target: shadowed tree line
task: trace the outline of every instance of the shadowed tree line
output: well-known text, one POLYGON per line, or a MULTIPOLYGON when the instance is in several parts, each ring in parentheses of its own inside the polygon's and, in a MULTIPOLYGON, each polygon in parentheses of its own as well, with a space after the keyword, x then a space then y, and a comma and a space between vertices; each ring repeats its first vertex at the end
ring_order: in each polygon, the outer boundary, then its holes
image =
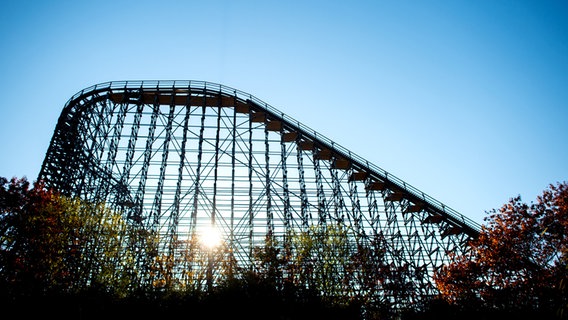
POLYGON ((432 303, 432 307, 438 311, 446 306, 446 311, 465 315, 478 315, 482 318, 497 318, 501 316, 534 319, 568 319, 568 292, 566 288, 568 277, 567 267, 568 257, 568 184, 564 182, 551 185, 533 202, 529 204, 523 202, 519 196, 513 198, 499 209, 490 211, 485 219, 486 223, 478 237, 469 244, 471 249, 465 255, 454 257, 454 263, 442 267, 435 275, 435 282, 440 292, 439 301, 432 303))
MULTIPOLYGON (((186 282, 181 283, 171 277, 172 257, 158 253, 156 234, 124 218, 121 213, 112 210, 101 203, 96 204, 77 199, 70 199, 44 187, 40 182, 32 184, 26 179, 0 179, 0 305, 4 311, 12 310, 25 317, 53 315, 59 318, 81 319, 138 317, 143 319, 184 314, 211 319, 232 318, 263 319, 267 316, 288 319, 311 319, 323 315, 330 319, 359 319, 361 312, 360 305, 355 301, 331 301, 332 295, 325 297, 320 294, 321 290, 307 289, 292 282, 283 282, 280 269, 283 253, 276 249, 272 239, 267 237, 266 246, 255 248, 256 270, 233 270, 231 274, 212 287, 203 286, 207 279, 207 260, 209 254, 226 257, 223 246, 210 252, 202 252, 196 243, 179 241, 178 245, 189 248, 181 259, 187 259, 203 268, 194 269, 186 282)), ((300 234, 296 240, 306 242, 305 257, 297 256, 289 259, 303 259, 314 254, 310 244, 315 239, 300 234)), ((318 281, 320 286, 328 285, 334 281, 318 281)), ((315 232, 312 237, 322 237, 321 232, 315 232)), ((287 270, 302 273, 306 270, 287 270)), ((336 236, 329 239, 340 239, 344 237, 336 236)))
MULTIPOLYGON (((455 257, 455 262, 439 269, 434 278, 440 293, 435 299, 397 316, 384 301, 360 301, 355 297, 338 299, 334 292, 342 279, 334 279, 338 265, 383 271, 381 264, 365 260, 365 248, 349 251, 343 240, 341 227, 314 231, 311 236, 302 233, 296 237, 304 249, 292 258, 268 237, 265 247, 255 249, 256 271, 239 270, 208 291, 196 285, 174 285, 161 269, 168 265, 168 258, 154 257, 149 267, 156 276, 150 284, 140 280, 140 267, 146 257, 155 254, 155 234, 128 222, 122 215, 101 204, 95 204, 62 196, 38 183, 32 184, 24 178, 0 179, 0 298, 5 310, 14 310, 23 316, 50 315, 73 319, 175 316, 211 318, 284 319, 374 319, 388 319, 399 316, 405 319, 496 319, 504 317, 551 319, 567 318, 567 281, 568 187, 567 183, 552 185, 534 203, 526 204, 518 197, 490 213, 479 237, 471 242, 467 254, 455 257), (282 280, 282 265, 293 266, 289 260, 300 260, 312 255, 310 242, 326 240, 325 261, 346 260, 336 264, 323 264, 313 290, 282 280), (125 246, 124 243, 138 243, 142 246, 125 246)), ((304 273, 310 271, 287 269, 286 273, 304 273)))

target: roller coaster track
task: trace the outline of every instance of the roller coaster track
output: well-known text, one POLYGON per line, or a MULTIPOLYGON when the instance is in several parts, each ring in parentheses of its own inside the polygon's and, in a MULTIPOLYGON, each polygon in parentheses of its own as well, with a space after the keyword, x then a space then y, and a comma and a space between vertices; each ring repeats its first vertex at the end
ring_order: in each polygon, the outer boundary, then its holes
MULTIPOLYGON (((293 230, 310 231, 309 227, 336 222, 345 224, 352 232, 350 238, 353 243, 371 243, 380 238, 388 253, 379 255, 393 268, 391 283, 407 268, 413 268, 414 277, 405 272, 405 282, 413 283, 414 292, 402 294, 385 284, 380 294, 375 290, 359 288, 355 291, 381 297, 398 306, 405 306, 437 293, 430 278, 433 272, 451 259, 449 254, 468 250, 467 243, 481 232, 479 224, 409 184, 250 94, 222 85, 208 82, 183 80, 179 81, 123 81, 102 83, 84 89, 72 96, 63 108, 38 178, 66 195, 82 197, 94 201, 105 201, 138 222, 144 221, 146 227, 176 238, 197 230, 204 221, 221 225, 239 264, 251 267, 252 247, 262 245, 266 235, 284 235, 293 230), (202 222, 199 216, 205 208, 209 212, 202 222)), ((175 241, 171 238, 164 241, 170 244, 175 241)))

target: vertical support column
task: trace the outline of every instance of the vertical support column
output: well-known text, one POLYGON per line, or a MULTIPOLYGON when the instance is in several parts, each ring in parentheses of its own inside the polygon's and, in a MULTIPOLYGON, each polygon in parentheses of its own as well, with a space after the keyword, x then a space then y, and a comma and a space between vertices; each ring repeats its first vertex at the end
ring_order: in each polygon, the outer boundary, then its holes
MULTIPOLYGON (((110 177, 107 167, 111 164, 109 158, 112 157, 112 151, 116 144, 116 140, 114 136, 110 134, 112 127, 111 123, 113 119, 115 111, 113 107, 109 108, 109 107, 105 100, 95 103, 95 105, 104 111, 104 115, 100 116, 99 123, 96 125, 97 129, 97 134, 101 134, 100 141, 97 145, 96 150, 98 154, 94 157, 90 156, 82 158, 82 151, 76 149, 79 156, 86 161, 82 164, 90 170, 91 180, 96 182, 97 188, 90 195, 91 199, 90 200, 94 202, 100 202, 105 201, 109 193, 110 177), (106 143, 110 143, 106 152, 106 160, 105 155, 106 143)), ((74 177, 70 180, 74 182, 76 177, 74 177)), ((77 146, 73 146, 73 148, 77 148, 77 146)))
MULTIPOLYGON (((120 179, 121 185, 128 186, 130 185, 130 173, 135 152, 136 143, 137 143, 141 120, 144 108, 144 104, 140 101, 137 103, 128 144, 125 162, 123 166, 121 181, 120 179)), ((129 205, 127 216, 128 222, 135 225, 137 229, 142 227, 142 214, 143 206, 139 199, 134 199, 130 198, 129 201, 133 201, 129 205)), ((131 233, 127 242, 128 249, 131 252, 143 252, 143 250, 138 250, 137 246, 140 246, 139 234, 131 233)), ((139 262, 140 258, 138 255, 135 259, 139 262)), ((123 103, 127 103, 124 100, 123 103)))
MULTIPOLYGON (((99 103, 95 103, 88 112, 81 120, 73 118, 73 123, 75 130, 65 129, 62 144, 65 157, 61 163, 65 168, 77 168, 81 166, 86 169, 82 174, 75 170, 70 170, 74 176, 67 175, 63 179, 61 187, 65 186, 70 187, 69 183, 73 183, 78 178, 85 184, 89 186, 96 184, 100 189, 100 184, 98 174, 98 170, 94 170, 93 164, 101 161, 102 157, 104 142, 106 138, 104 122, 106 118, 101 110, 104 106, 99 103), (87 152, 79 148, 80 144, 90 141, 90 145, 87 152), (80 138, 88 134, 90 138, 83 143, 80 138), (80 173, 81 177, 76 176, 80 173), (84 120, 85 124, 81 124, 84 120)), ((85 190, 86 199, 96 202, 100 193, 95 190, 95 192, 85 190)))
MULTIPOLYGON (((285 233, 284 237, 285 241, 284 245, 289 247, 289 236, 291 232, 291 222, 292 218, 291 213, 291 208, 289 191, 288 178, 287 160, 288 156, 287 149, 284 139, 280 139, 281 147, 281 163, 283 175, 282 178, 283 190, 284 204, 284 225, 285 233)), ((283 134, 282 129, 280 131, 281 135, 283 134)))
POLYGON ((196 237, 196 230, 198 207, 198 201, 200 196, 201 188, 201 170, 203 150, 204 131, 205 123, 206 103, 204 95, 203 102, 201 120, 200 130, 198 144, 197 164, 195 181, 193 209, 191 217, 190 231, 191 241, 192 247, 195 243, 196 237))
MULTIPOLYGON (((248 120, 249 128, 248 127, 249 135, 249 139, 248 143, 249 149, 248 159, 249 193, 249 205, 248 209, 249 217, 248 223, 249 231, 249 235, 248 239, 249 243, 249 249, 248 256, 251 260, 253 256, 253 232, 254 228, 253 221, 254 217, 253 210, 253 184, 252 179, 253 169, 253 142, 252 138, 253 134, 252 130, 252 116, 253 115, 249 114, 249 122, 248 120)), ((252 263, 250 267, 252 271, 252 263)))
POLYGON ((93 159, 89 158, 86 160, 90 162, 89 167, 95 167, 94 173, 103 176, 101 182, 103 187, 99 186, 97 190, 95 199, 99 201, 103 200, 108 194, 108 178, 104 176, 108 173, 107 168, 111 163, 112 152, 116 152, 115 147, 117 145, 116 140, 116 136, 114 135, 116 128, 116 121, 113 126, 112 124, 115 114, 115 110, 112 106, 111 107, 105 99, 95 104, 104 111, 104 116, 101 116, 99 125, 102 130, 103 137, 100 140, 104 143, 100 143, 99 150, 100 153, 98 159, 99 163, 90 161, 93 159), (109 143, 108 148, 106 151, 106 160, 104 157, 106 143, 109 143))
POLYGON ((146 138, 146 143, 144 151, 144 157, 143 164, 141 170, 138 191, 137 189, 136 199, 135 203, 142 205, 146 186, 146 182, 148 175, 149 164, 151 159, 152 153, 152 147, 154 140, 154 136, 157 118, 159 110, 159 104, 155 103, 152 107, 152 113, 150 121, 148 136, 146 138))
MULTIPOLYGON (((348 182, 349 186, 349 198, 350 196, 352 210, 351 214, 353 218, 354 227, 357 234, 363 234, 364 230, 361 225, 362 221, 362 214, 360 206, 359 196, 358 195, 356 181, 358 180, 355 178, 356 174, 355 170, 351 167, 349 175, 351 177, 348 182)), ((362 173, 364 172, 359 172, 362 173)))
MULTIPOLYGON (((92 159, 95 139, 90 138, 91 146, 85 150, 88 144, 86 140, 88 130, 87 128, 91 125, 93 116, 96 118, 103 118, 93 114, 92 112, 84 114, 81 122, 76 121, 76 127, 70 126, 76 129, 73 130, 65 130, 65 137, 58 136, 60 139, 65 140, 65 143, 75 146, 75 161, 71 161, 68 154, 65 160, 60 162, 66 167, 76 167, 81 162, 83 166, 87 166, 87 159, 92 159), (76 148, 80 145, 82 146, 81 151, 76 148)), ((59 183, 54 183, 59 186, 55 187, 65 194, 74 188, 76 188, 75 195, 83 196, 89 193, 84 189, 92 180, 92 175, 87 176, 87 174, 83 173, 75 177, 68 176, 64 178, 58 174, 59 183), (64 188, 61 180, 65 181, 65 186, 64 188), (69 185, 70 181, 73 185, 69 185)), ((51 144, 48 153, 53 153, 51 144)), ((53 139, 52 144, 57 140, 53 139)))
POLYGON ((343 211, 344 205, 343 197, 341 191, 341 185, 338 176, 337 169, 330 165, 330 173, 332 178, 333 188, 334 207, 335 213, 335 217, 338 221, 343 222, 345 221, 345 216, 343 211))
MULTIPOLYGON (((127 103, 122 103, 116 117, 116 121, 113 126, 111 139, 107 156, 106 163, 104 168, 105 174, 109 176, 109 181, 113 173, 113 170, 116 165, 116 159, 118 147, 119 142, 121 137, 121 133, 124 125, 124 120, 126 116, 127 108, 127 103)), ((124 194, 125 190, 119 186, 115 186, 117 189, 116 200, 114 198, 115 204, 119 202, 124 202, 124 194)), ((102 197, 103 198, 107 197, 109 192, 108 188, 109 184, 104 184, 108 187, 104 189, 106 190, 98 190, 103 192, 102 197)), ((114 106, 111 106, 111 110, 115 110, 114 106)), ((108 103, 112 103, 105 100, 104 104, 108 103)))
MULTIPOLYGON (((131 129, 130 137, 128 143, 126 157, 122 172, 124 173, 121 177, 121 184, 126 186, 129 182, 130 176, 130 171, 132 167, 132 163, 135 151, 136 142, 137 142, 141 119, 142 114, 144 106, 142 103, 138 103, 136 109, 134 116, 134 120, 131 129)), ((141 216, 142 210, 141 203, 132 203, 132 209, 128 213, 127 218, 132 220, 139 225, 141 222, 141 216)))
MULTIPOLYGON (((322 173, 320 167, 319 161, 320 161, 317 157, 313 157, 313 161, 315 174, 315 178, 317 190, 318 204, 318 224, 324 226, 326 225, 327 216, 328 214, 326 206, 326 202, 325 195, 323 190, 322 173)), ((311 151, 316 153, 315 149, 311 151)))
POLYGON ((173 210, 169 228, 170 239, 172 239, 170 246, 170 255, 173 255, 176 248, 175 249, 174 245, 177 241, 177 232, 179 224, 181 187, 183 178, 183 173, 185 165, 185 156, 186 152, 187 136, 189 124, 189 120, 191 107, 189 103, 189 99, 191 98, 191 95, 188 95, 188 103, 184 106, 185 112, 183 124, 183 129, 181 146, 180 155, 180 160, 178 168, 178 175, 176 184, 176 188, 174 198, 174 208, 173 210))
POLYGON ((220 97, 219 100, 219 105, 217 108, 217 121, 216 125, 215 148, 214 170, 213 193, 213 200, 210 221, 212 229, 216 227, 215 226, 216 220, 215 222, 217 207, 217 188, 218 176, 219 154, 220 128, 221 122, 221 114, 220 97))
POLYGON ((369 221, 370 227, 372 231, 372 235, 376 237, 380 232, 379 227, 380 229, 380 214, 375 194, 375 190, 380 186, 380 183, 372 180, 373 179, 367 179, 365 187, 366 193, 368 213, 369 215, 369 221))
MULTIPOLYGON (((171 139, 173 117, 174 115, 175 107, 172 100, 165 130, 165 139, 163 143, 162 154, 159 177, 154 202, 152 213, 153 216, 151 230, 155 231, 158 235, 160 232, 160 220, 162 213, 162 200, 164 184, 165 174, 167 166, 167 162, 169 151, 169 143, 171 139)), ((168 256, 165 265, 163 277, 166 279, 166 286, 171 286, 171 269, 172 263, 170 263, 174 256, 168 256)), ((160 239, 160 245, 164 247, 167 245, 169 247, 173 241, 173 239, 160 239)))
POLYGON ((303 165, 303 153, 302 149, 299 144, 299 138, 298 136, 296 145, 297 151, 297 158, 299 177, 300 190, 301 212, 301 216, 303 231, 308 231, 309 227, 308 216, 308 201, 306 188, 304 168, 303 165))
POLYGON ((271 198, 271 189, 270 166, 270 161, 269 138, 269 133, 267 129, 266 125, 264 126, 265 142, 265 189, 267 201, 266 207, 267 213, 266 211, 267 219, 267 235, 271 240, 270 242, 272 243, 272 238, 274 234, 273 217, 271 198))
POLYGON ((172 131, 172 125, 175 109, 175 107, 172 100, 169 110, 168 118, 165 130, 165 136, 162 149, 162 157, 161 162, 158 182, 154 202, 153 209, 152 214, 153 212, 152 230, 158 230, 160 225, 160 219, 162 212, 161 204, 162 204, 163 189, 164 185, 165 174, 167 166, 167 162, 169 151, 169 143, 171 139, 172 131))
MULTIPOLYGON (((140 220, 145 219, 142 216, 143 205, 144 201, 144 197, 149 166, 152 154, 152 147, 154 140, 154 136, 156 124, 159 109, 159 105, 156 100, 152 108, 152 113, 150 123, 148 136, 146 138, 146 143, 144 153, 144 158, 143 163, 140 174, 139 186, 137 192, 135 199, 135 203, 139 204, 141 212, 140 213, 140 220)), ((144 270, 149 270, 151 261, 153 257, 141 256, 142 261, 137 262, 143 265, 138 267, 144 270)), ((148 283, 152 283, 153 279, 153 275, 149 273, 146 273, 148 283)), ((144 247, 145 243, 142 244, 144 247)), ((144 241, 143 239, 140 240, 144 241)))
POLYGON ((232 139, 231 144, 231 205, 230 222, 229 247, 229 277, 233 276, 235 266, 234 257, 235 237, 234 232, 235 198, 235 181, 236 151, 236 147, 237 107, 236 108, 237 102, 236 91, 233 97, 233 102, 234 106, 233 111, 232 139))
POLYGON ((363 234, 361 233, 365 231, 361 228, 362 215, 358 195, 356 183, 354 181, 350 181, 349 183, 350 189, 350 194, 349 194, 352 204, 352 214, 354 222, 354 226, 357 234, 363 234))
MULTIPOLYGON (((219 93, 218 105, 216 109, 217 113, 216 133, 215 140, 214 172, 213 191, 213 196, 211 212, 210 221, 210 228, 216 232, 216 220, 215 222, 217 207, 217 188, 218 176, 219 154, 220 127, 221 121, 221 94, 219 93)), ((207 264, 207 283, 208 291, 211 292, 213 285, 213 273, 215 265, 215 257, 213 252, 210 248, 207 252, 208 259, 207 264)))

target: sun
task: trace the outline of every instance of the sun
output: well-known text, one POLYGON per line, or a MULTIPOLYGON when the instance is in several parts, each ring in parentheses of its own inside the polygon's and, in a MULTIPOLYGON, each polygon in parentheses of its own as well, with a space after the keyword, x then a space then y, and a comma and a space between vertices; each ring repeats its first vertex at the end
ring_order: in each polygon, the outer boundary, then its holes
POLYGON ((222 241, 222 236, 219 230, 214 226, 208 226, 203 229, 200 236, 200 240, 203 246, 209 249, 212 249, 220 245, 222 241))

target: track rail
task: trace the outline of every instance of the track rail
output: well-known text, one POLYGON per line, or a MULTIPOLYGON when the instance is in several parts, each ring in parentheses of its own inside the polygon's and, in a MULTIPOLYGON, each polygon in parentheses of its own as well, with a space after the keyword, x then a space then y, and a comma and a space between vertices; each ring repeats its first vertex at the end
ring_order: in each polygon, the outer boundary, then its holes
MULTIPOLYGON (((90 104, 80 103, 85 100, 102 99, 110 99, 118 103, 122 99, 137 99, 142 102, 149 103, 180 105, 200 105, 204 103, 213 106, 222 106, 226 103, 259 116, 263 116, 266 123, 281 126, 285 132, 297 134, 301 137, 302 142, 311 144, 320 151, 324 150, 332 153, 336 159, 341 159, 372 181, 384 184, 385 188, 394 193, 401 193, 403 197, 425 210, 434 217, 440 217, 461 232, 465 233, 471 237, 476 238, 482 228, 479 224, 378 166, 373 164, 335 142, 250 94, 224 85, 204 81, 184 80, 146 80, 142 81, 114 81, 97 84, 82 90, 71 97, 66 104, 58 122, 67 122, 74 113, 81 112, 80 108, 90 104), (191 95, 196 93, 203 94, 203 99, 191 95), (217 96, 221 99, 211 98, 217 96)), ((46 165, 47 158, 42 166, 42 172, 46 165)))

